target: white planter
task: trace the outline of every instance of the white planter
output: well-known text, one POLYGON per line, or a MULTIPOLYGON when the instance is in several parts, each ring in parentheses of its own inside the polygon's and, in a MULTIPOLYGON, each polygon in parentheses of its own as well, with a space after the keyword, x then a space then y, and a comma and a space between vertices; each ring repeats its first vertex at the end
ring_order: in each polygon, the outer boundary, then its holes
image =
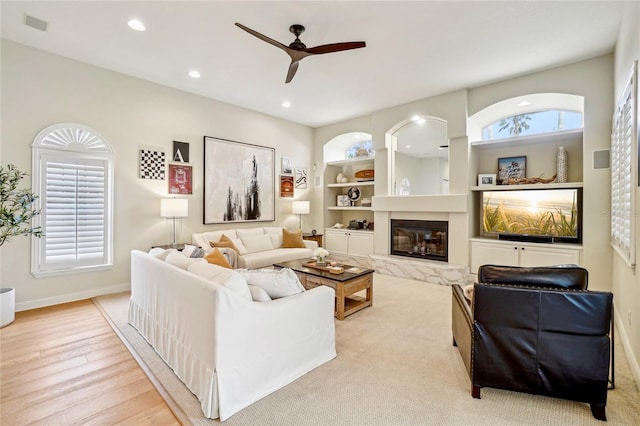
POLYGON ((0 288, 0 327, 3 327, 13 322, 15 318, 15 288, 0 288))

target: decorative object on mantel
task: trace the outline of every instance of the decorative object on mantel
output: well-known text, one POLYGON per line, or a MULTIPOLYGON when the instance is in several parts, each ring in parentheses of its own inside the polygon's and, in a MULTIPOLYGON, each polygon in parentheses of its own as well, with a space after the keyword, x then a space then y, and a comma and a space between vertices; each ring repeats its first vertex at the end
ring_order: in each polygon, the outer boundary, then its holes
POLYGON ((336 177, 336 183, 342 183, 344 178, 344 177, 343 173, 338 173, 336 177))
POLYGON ((526 178, 526 156, 518 156, 516 157, 506 157, 498 159, 498 169, 497 184, 509 184, 508 181, 513 178, 516 179, 526 178))
POLYGON ((567 172, 568 162, 567 153, 563 146, 559 146, 557 153, 557 183, 567 183, 567 172))
POLYGON ((319 265, 324 265, 326 264, 325 259, 329 254, 329 252, 325 249, 321 247, 319 247, 314 250, 313 254, 316 258, 316 264, 319 265))
POLYGON ((531 184, 543 183, 550 183, 557 179, 555 173, 551 178, 545 179, 541 177, 527 178, 509 178, 505 181, 503 181, 503 184, 510 185, 531 184))

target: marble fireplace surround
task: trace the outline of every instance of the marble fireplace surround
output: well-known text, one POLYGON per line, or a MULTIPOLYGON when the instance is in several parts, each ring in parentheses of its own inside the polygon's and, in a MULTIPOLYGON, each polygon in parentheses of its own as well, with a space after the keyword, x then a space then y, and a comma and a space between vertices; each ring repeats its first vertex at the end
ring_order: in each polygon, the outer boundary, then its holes
POLYGON ((372 201, 372 209, 374 213, 375 231, 374 254, 370 255, 371 267, 379 273, 413 279, 441 285, 451 285, 455 283, 466 285, 470 280, 468 263, 469 255, 468 249, 469 245, 469 220, 468 216, 469 194, 444 194, 442 195, 412 196, 373 196, 372 201), (418 220, 440 220, 449 222, 448 262, 425 260, 390 255, 390 239, 391 219, 418 220))

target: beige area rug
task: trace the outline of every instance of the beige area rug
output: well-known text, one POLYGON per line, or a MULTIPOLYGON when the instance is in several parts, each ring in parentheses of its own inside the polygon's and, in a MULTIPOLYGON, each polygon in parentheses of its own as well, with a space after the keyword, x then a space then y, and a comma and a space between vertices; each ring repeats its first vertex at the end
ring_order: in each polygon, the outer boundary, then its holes
MULTIPOLYGON (((470 392, 470 382, 457 349, 452 346, 451 323, 451 288, 443 286, 376 274, 374 278, 374 305, 336 323, 338 357, 234 415, 223 424, 228 425, 587 425, 640 425, 640 395, 634 382, 621 345, 616 345, 616 389, 608 393, 607 411, 608 423, 599 422, 592 417, 588 404, 488 388, 482 389, 482 399, 472 399, 470 392)), ((116 295, 102 296, 96 299, 138 354, 194 424, 213 424, 221 422, 203 418, 199 403, 153 350, 127 322, 128 292, 116 295)))

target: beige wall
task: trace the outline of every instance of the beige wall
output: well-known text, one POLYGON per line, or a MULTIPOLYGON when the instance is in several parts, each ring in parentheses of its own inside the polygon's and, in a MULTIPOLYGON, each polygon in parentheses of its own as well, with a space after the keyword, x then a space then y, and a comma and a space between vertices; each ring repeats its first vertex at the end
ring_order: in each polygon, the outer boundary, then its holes
MULTIPOLYGON (((39 131, 52 124, 63 122, 81 123, 98 131, 111 146, 115 155, 115 200, 114 267, 107 271, 35 279, 30 272, 30 239, 22 236, 1 248, 0 280, 3 287, 16 287, 17 310, 63 302, 128 288, 130 277, 130 249, 147 249, 154 244, 167 244, 168 230, 164 219, 159 218, 159 199, 168 196, 167 181, 142 180, 137 177, 138 148, 142 146, 161 147, 170 156, 173 139, 190 143, 190 163, 193 167, 193 195, 185 196, 189 201, 189 217, 183 220, 182 241, 189 240, 192 232, 228 228, 223 225, 203 225, 203 135, 212 136, 273 147, 276 151, 276 182, 280 168, 280 156, 294 158, 294 166, 307 167, 313 182, 312 161, 313 132, 311 128, 78 62, 3 40, 2 44, 1 155, 3 163, 13 163, 23 170, 31 170, 31 144, 39 131)), ((298 217, 291 214, 291 200, 276 197, 276 222, 261 222, 264 226, 298 224, 298 217)), ((314 188, 310 184, 307 190, 296 190, 296 199, 310 199, 314 188)), ((237 226, 251 227, 256 223, 237 226)))
MULTIPOLYGON (((635 270, 629 267, 614 251, 612 255, 613 259, 613 270, 612 283, 617 323, 619 332, 617 337, 622 339, 625 346, 625 351, 634 371, 637 383, 640 383, 640 278, 635 270)), ((612 99, 612 103, 616 101, 622 92, 633 63, 640 57, 640 4, 628 2, 624 20, 621 27, 615 54, 615 93, 612 99)), ((636 233, 635 237, 637 253, 640 248, 640 222, 637 212, 634 216, 636 223, 636 233)), ((635 211, 638 211, 638 203, 640 199, 640 190, 636 194, 636 202, 635 211)), ((636 263, 639 257, 636 253, 636 263)))

